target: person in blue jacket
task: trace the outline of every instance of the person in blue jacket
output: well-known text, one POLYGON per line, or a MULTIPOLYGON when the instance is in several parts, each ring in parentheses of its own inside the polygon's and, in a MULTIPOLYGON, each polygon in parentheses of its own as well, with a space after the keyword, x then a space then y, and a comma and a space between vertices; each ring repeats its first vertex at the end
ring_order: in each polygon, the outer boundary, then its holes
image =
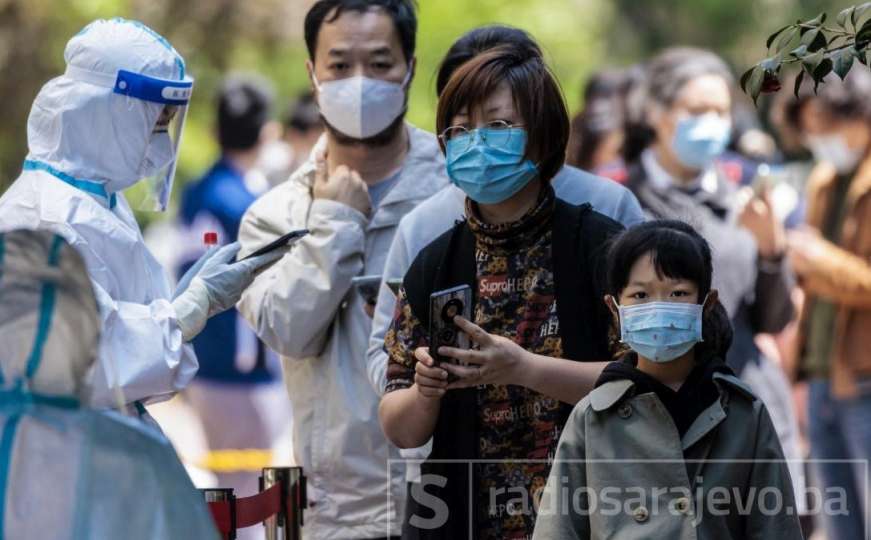
MULTIPOLYGON (((202 359, 201 367, 186 396, 201 418, 210 450, 235 449, 269 449, 289 417, 283 388, 277 376, 279 369, 271 370, 268 364, 269 352, 234 308, 210 319, 203 332, 192 342, 198 357, 202 359)), ((243 214, 260 193, 253 174, 264 140, 264 128, 271 120, 273 98, 269 86, 256 78, 235 76, 224 81, 217 99, 217 133, 221 151, 220 158, 202 178, 185 188, 179 215, 184 229, 182 246, 189 251, 182 256, 180 274, 198 258, 198 250, 204 250, 204 232, 217 232, 221 244, 235 242, 243 214)), ((220 486, 234 488, 240 497, 257 493, 256 474, 240 472, 219 475, 220 486)))

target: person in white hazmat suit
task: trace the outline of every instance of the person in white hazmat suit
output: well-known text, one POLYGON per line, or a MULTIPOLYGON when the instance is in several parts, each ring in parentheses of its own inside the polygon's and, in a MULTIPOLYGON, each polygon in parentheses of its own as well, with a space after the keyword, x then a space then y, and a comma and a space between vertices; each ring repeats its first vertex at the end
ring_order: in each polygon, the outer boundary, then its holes
POLYGON ((93 540, 218 539, 218 533, 203 498, 191 483, 167 439, 137 419, 112 411, 97 411, 86 406, 89 389, 86 375, 95 361, 101 323, 96 300, 83 259, 75 249, 60 236, 48 231, 16 230, 0 234, 0 432, 0 539, 93 540))
POLYGON ((194 80, 185 74, 184 60, 162 36, 140 23, 121 19, 93 21, 69 41, 65 50, 66 72, 44 85, 32 105, 27 128, 29 153, 23 165, 23 172, 0 199, 0 229, 25 228, 50 230, 67 238, 83 255, 100 307, 103 344, 92 377, 92 405, 100 407, 115 407, 120 388, 127 402, 145 415, 143 403, 166 399, 187 385, 199 367, 189 341, 202 330, 208 317, 234 306, 257 270, 280 257, 284 250, 234 263, 239 244, 210 249, 182 279, 173 295, 165 271, 146 247, 132 211, 121 191, 141 181, 149 183, 151 209, 165 210, 173 181, 180 136, 194 80))

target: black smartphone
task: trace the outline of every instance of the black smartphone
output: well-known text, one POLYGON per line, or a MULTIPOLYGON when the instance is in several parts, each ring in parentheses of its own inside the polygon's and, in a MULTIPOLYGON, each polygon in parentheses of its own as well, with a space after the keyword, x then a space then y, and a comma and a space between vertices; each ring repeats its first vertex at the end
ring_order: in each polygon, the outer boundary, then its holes
POLYGON ((307 235, 310 231, 307 229, 301 229, 285 234, 274 241, 239 260, 245 260, 265 254, 290 244, 307 235))
POLYGON ((352 284, 357 290, 364 302, 373 305, 377 303, 378 294, 382 278, 380 275, 368 275, 366 276, 359 276, 352 278, 352 284))
POLYGON ((443 362, 458 363, 454 358, 440 356, 437 352, 440 347, 445 346, 462 349, 470 348, 469 336, 459 329, 454 322, 454 317, 459 315, 471 321, 472 290, 468 285, 462 285, 457 287, 432 293, 430 297, 430 326, 429 330, 430 344, 430 354, 437 364, 443 362))

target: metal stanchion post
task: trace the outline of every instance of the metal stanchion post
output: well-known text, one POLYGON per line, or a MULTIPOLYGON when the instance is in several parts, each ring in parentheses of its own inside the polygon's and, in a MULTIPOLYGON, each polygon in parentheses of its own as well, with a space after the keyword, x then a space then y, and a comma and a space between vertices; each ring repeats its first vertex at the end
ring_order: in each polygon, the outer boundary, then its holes
POLYGON ((235 505, 236 499, 233 488, 207 488, 199 490, 203 495, 207 503, 214 502, 229 502, 230 506, 230 510, 231 530, 227 536, 227 540, 236 540, 236 512, 235 505))
POLYGON ((264 468, 260 481, 261 492, 279 483, 282 485, 281 492, 281 511, 264 522, 267 540, 302 540, 303 510, 307 505, 305 478, 301 467, 272 467, 264 468))

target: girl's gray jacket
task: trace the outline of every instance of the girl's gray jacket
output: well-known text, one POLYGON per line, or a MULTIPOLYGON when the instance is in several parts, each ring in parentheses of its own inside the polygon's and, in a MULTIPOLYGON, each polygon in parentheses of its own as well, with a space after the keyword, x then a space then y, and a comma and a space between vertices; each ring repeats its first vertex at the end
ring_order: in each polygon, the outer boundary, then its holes
POLYGON ((564 429, 538 513, 533 540, 584 539, 639 540, 657 538, 673 540, 718 539, 798 540, 802 538, 792 486, 778 438, 765 406, 756 398, 747 385, 734 376, 717 373, 713 376, 721 397, 699 415, 681 438, 669 414, 655 393, 635 394, 632 380, 611 381, 596 388, 576 406, 564 429))

